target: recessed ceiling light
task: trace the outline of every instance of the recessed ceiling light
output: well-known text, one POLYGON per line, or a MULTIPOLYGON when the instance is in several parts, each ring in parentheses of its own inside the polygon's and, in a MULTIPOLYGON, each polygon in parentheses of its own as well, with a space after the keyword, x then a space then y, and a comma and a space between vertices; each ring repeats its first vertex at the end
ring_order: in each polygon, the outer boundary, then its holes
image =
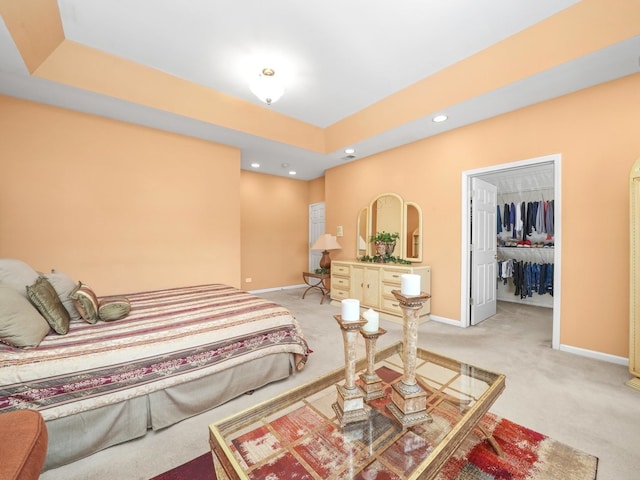
POLYGON ((343 151, 347 154, 351 154, 355 153, 355 149, 351 148, 348 148, 343 151))
POLYGON ((448 116, 443 114, 441 114, 434 117, 433 117, 432 121, 436 123, 438 123, 446 121, 448 118, 448 116))
POLYGON ((288 168, 289 166, 289 164, 287 163, 283 163, 281 164, 282 168, 288 168))
POLYGON ((260 166, 260 164, 255 162, 251 164, 251 167, 255 168, 259 168, 260 166))
POLYGON ((296 175, 296 171, 295 171, 291 170, 293 171, 289 171, 289 175, 296 175))

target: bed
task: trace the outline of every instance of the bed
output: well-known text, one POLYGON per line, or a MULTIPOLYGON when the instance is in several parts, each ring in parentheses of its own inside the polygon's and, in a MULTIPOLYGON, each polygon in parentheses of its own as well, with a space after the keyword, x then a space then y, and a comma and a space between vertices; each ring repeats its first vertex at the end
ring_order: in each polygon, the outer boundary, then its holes
POLYGON ((213 284, 125 294, 130 304, 129 314, 116 321, 90 324, 82 320, 71 320, 67 334, 48 333, 36 348, 18 348, 0 344, 0 412, 26 408, 38 410, 44 417, 49 433, 49 447, 45 470, 71 462, 109 446, 143 436, 150 429, 161 429, 271 382, 282 379, 304 367, 309 351, 300 327, 290 311, 275 303, 227 285, 213 284))

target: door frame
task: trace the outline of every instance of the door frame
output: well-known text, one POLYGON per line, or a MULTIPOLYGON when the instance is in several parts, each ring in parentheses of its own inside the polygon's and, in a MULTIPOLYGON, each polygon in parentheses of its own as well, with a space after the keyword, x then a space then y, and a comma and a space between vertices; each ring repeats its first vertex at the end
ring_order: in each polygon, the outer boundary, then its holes
POLYGON ((499 171, 548 163, 553 164, 554 174, 554 273, 552 349, 560 349, 561 293, 561 255, 562 223, 561 219, 562 209, 561 154, 553 154, 545 156, 462 172, 461 233, 461 301, 460 306, 461 318, 460 322, 462 327, 471 327, 469 300, 471 295, 470 234, 470 228, 471 214, 470 210, 471 188, 471 177, 499 171))

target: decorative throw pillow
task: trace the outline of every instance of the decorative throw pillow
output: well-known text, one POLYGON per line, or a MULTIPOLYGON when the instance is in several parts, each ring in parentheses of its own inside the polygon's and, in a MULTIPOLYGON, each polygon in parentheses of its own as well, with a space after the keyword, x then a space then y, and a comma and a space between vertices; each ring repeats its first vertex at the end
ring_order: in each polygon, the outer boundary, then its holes
POLYGON ((12 287, 5 285, 0 285, 0 341, 6 344, 16 347, 33 347, 39 345, 42 340, 50 331, 50 326, 32 304, 12 287))
POLYGON ((28 297, 55 332, 61 335, 68 333, 69 328, 70 316, 60 300, 54 288, 48 280, 44 277, 39 277, 34 284, 26 287, 28 297))
POLYGON ((80 321, 83 319, 76 308, 73 300, 69 298, 70 293, 76 288, 76 282, 65 273, 52 269, 50 274, 44 274, 45 278, 52 284, 60 300, 69 314, 71 321, 80 321))
POLYGON ((83 319, 90 324, 95 324, 98 319, 98 309, 99 303, 96 295, 91 288, 80 281, 73 291, 68 296, 72 299, 77 310, 83 319))
POLYGON ((129 314, 131 307, 129 300, 123 296, 113 296, 111 297, 107 297, 100 299, 98 313, 99 318, 104 321, 112 321, 121 319, 125 317, 129 314))
POLYGON ((26 287, 27 285, 31 285, 38 279, 39 275, 33 268, 26 263, 20 260, 7 258, 2 258, 0 261, 0 284, 8 285, 13 288, 25 298, 27 298, 26 287))

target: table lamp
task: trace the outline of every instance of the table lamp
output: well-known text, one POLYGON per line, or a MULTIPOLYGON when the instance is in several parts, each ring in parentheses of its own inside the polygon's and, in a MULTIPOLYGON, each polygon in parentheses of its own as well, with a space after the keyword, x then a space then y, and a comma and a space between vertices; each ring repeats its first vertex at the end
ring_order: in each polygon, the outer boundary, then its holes
POLYGON ((319 264, 320 268, 330 270, 331 267, 330 250, 338 250, 342 248, 337 241, 336 237, 330 234, 325 233, 325 234, 320 235, 311 248, 313 250, 322 250, 322 257, 319 264))

